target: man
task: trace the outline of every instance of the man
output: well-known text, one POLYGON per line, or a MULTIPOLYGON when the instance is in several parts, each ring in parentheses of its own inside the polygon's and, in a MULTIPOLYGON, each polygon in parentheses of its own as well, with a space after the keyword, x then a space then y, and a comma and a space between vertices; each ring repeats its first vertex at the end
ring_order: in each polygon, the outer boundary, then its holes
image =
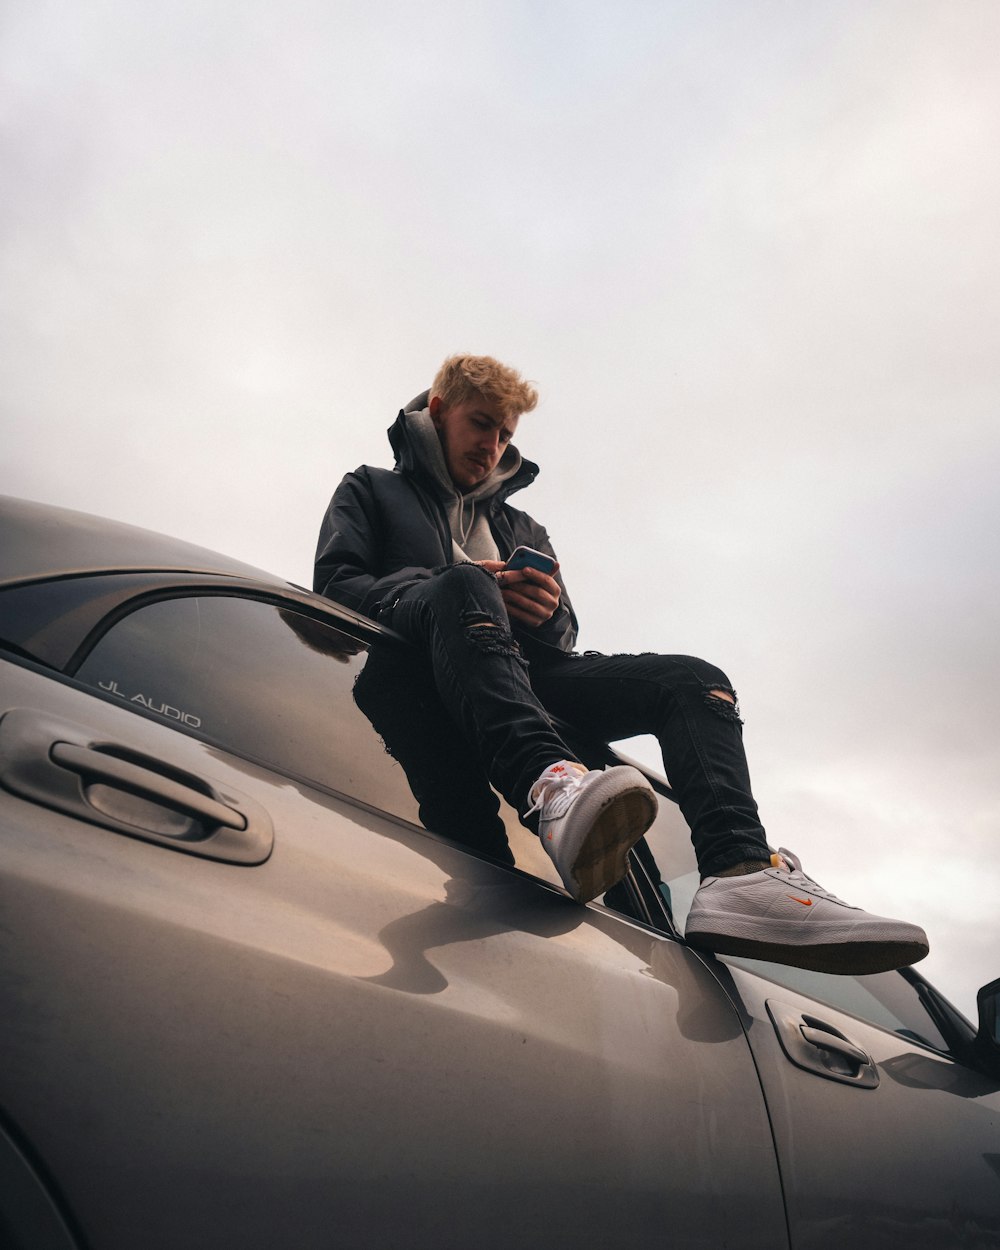
POLYGON ((537 393, 517 372, 490 357, 462 355, 446 359, 430 388, 408 404, 388 433, 397 464, 392 471, 365 466, 342 479, 322 524, 316 558, 314 589, 399 631, 414 643, 448 723, 457 726, 484 777, 473 780, 485 790, 485 776, 524 818, 538 814, 538 834, 572 897, 584 902, 604 892, 625 875, 628 851, 653 822, 656 796, 639 771, 625 766, 589 772, 555 730, 549 713, 606 741, 652 732, 659 740, 669 780, 691 830, 702 879, 685 928, 688 941, 714 951, 765 958, 826 971, 860 973, 905 966, 927 955, 927 938, 919 927, 850 908, 805 875, 795 857, 769 848, 750 787, 735 693, 723 671, 692 656, 574 654, 577 623, 545 528, 506 501, 534 480, 538 467, 522 458, 512 442, 521 416, 536 407, 537 393), (552 558, 552 568, 507 568, 516 547, 524 545, 552 558))

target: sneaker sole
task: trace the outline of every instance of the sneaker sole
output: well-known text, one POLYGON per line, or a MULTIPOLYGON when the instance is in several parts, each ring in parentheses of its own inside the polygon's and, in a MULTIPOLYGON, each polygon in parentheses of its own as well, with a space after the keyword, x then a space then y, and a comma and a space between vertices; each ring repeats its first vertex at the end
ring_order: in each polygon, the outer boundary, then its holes
POLYGON ((628 853, 654 821, 658 808, 655 795, 644 779, 631 788, 623 790, 617 788, 613 794, 602 798, 600 792, 584 795, 577 801, 581 806, 577 818, 590 822, 590 827, 569 869, 570 882, 566 886, 577 901, 584 903, 598 897, 620 881, 626 874, 628 853))
POLYGON ((891 971, 917 963, 929 953, 928 943, 919 941, 846 941, 814 945, 788 944, 709 932, 696 932, 687 936, 688 945, 715 953, 760 959, 814 971, 843 975, 862 975, 891 971))

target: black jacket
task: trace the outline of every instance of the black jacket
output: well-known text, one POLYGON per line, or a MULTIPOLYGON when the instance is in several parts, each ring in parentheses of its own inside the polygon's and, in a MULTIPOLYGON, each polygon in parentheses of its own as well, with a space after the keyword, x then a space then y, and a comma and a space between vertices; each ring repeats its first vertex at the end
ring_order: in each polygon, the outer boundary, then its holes
MULTIPOLYGON (((410 446, 403 412, 387 433, 397 462, 394 471, 366 466, 346 475, 336 490, 321 525, 314 570, 314 591, 375 619, 394 604, 402 592, 417 581, 433 576, 452 563, 452 538, 443 506, 431 477, 421 467, 410 446)), ((555 555, 545 529, 527 514, 505 503, 509 495, 529 485, 539 473, 537 465, 523 459, 520 468, 487 503, 489 524, 502 560, 521 544, 555 555)), ((559 574, 555 575, 562 591, 559 608, 550 620, 536 630, 516 628, 519 637, 571 652, 577 636, 577 621, 559 574)))

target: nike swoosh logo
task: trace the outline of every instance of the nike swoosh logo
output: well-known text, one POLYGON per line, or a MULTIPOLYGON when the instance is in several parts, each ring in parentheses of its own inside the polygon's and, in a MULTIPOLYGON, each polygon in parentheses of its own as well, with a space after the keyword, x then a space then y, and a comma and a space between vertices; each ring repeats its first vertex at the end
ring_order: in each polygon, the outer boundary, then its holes
POLYGON ((793 900, 805 906, 813 906, 813 900, 811 899, 800 898, 796 896, 789 895, 788 897, 793 900))

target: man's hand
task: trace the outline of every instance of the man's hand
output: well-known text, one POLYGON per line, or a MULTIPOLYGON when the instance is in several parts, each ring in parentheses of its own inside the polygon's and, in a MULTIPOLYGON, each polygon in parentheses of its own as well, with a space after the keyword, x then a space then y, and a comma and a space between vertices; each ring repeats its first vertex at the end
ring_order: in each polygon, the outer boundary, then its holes
MULTIPOLYGON (((484 560, 476 563, 495 575, 510 618, 525 626, 536 628, 550 619, 558 608, 561 593, 559 585, 553 576, 530 567, 517 570, 508 570, 502 561, 484 560)), ((553 572, 559 568, 557 563, 553 572)))

